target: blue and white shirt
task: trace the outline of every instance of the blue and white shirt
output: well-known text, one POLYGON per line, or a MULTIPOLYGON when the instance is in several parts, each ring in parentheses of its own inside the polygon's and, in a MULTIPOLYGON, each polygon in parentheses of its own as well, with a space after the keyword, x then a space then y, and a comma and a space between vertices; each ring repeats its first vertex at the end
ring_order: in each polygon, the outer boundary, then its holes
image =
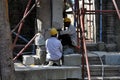
POLYGON ((47 54, 46 58, 49 60, 59 60, 62 56, 62 45, 60 39, 59 41, 56 37, 52 37, 48 39, 47 39, 45 43, 45 47, 46 47, 47 54))

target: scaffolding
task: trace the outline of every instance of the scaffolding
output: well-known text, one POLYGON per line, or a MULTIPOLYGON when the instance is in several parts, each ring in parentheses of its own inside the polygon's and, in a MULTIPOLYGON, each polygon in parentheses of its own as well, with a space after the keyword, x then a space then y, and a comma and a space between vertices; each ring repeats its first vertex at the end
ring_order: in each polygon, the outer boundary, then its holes
MULTIPOLYGON (((19 35, 24 24, 24 21, 31 12, 33 10, 38 2, 38 1, 35 2, 35 4, 32 5, 32 7, 30 8, 30 5, 32 0, 29 0, 28 4, 27 5, 22 19, 20 20, 20 22, 17 24, 17 26, 11 31, 11 33, 14 33, 16 36, 11 49, 12 48, 14 50, 15 45, 16 46, 16 42, 17 42, 19 36, 21 36, 19 35), (15 33, 15 30, 17 30, 18 29, 18 32, 17 33, 15 33), (30 8, 30 9, 29 8, 30 8)), ((27 49, 28 46, 31 45, 31 43, 34 41, 34 39, 37 37, 37 35, 34 35, 34 37, 29 41, 22 37, 21 37, 24 41, 27 41, 27 44, 23 47, 23 49, 20 50, 20 52, 14 57, 13 61, 15 61, 23 53, 24 50, 27 49)))
MULTIPOLYGON (((85 71, 84 68, 86 66, 84 66, 86 62, 87 70, 88 80, 91 80, 90 72, 89 63, 87 51, 86 44, 85 30, 85 26, 84 22, 85 20, 85 15, 87 15, 90 17, 87 19, 89 31, 90 35, 89 33, 90 38, 88 39, 92 39, 92 38, 91 35, 92 37, 91 31, 92 33, 91 28, 91 23, 95 22, 93 20, 92 22, 91 15, 96 15, 94 14, 101 13, 99 14, 101 19, 100 25, 101 24, 102 24, 102 13, 108 13, 117 12, 117 14, 120 20, 120 10, 119 10, 115 0, 112 0, 113 3, 116 10, 103 10, 102 7, 102 0, 100 0, 100 10, 92 10, 91 7, 93 4, 92 0, 88 0, 88 4, 87 2, 86 4, 84 0, 81 0, 82 4, 82 7, 80 8, 79 0, 74 0, 74 6, 73 6, 74 8, 72 12, 74 14, 74 18, 75 24, 77 27, 78 44, 79 47, 80 45, 80 50, 82 53, 82 79, 84 80, 84 75, 85 77, 84 72, 85 71), (85 5, 88 5, 89 7, 87 10, 85 7, 85 5)), ((24 13, 23 17, 16 27, 11 31, 13 33, 17 28, 18 30, 17 34, 16 32, 16 37, 13 44, 13 50, 14 48, 14 47, 17 41, 18 37, 20 33, 20 31, 22 27, 24 19, 27 17, 32 10, 34 8, 35 8, 36 3, 31 7, 32 8, 28 10, 31 0, 29 0, 28 4, 24 13)), ((37 36, 35 35, 28 43, 18 54, 13 60, 16 60, 22 53, 31 43, 35 38, 37 36)), ((102 25, 100 27, 100 40, 102 43, 102 25)), ((64 0, 65 2, 67 1, 65 0, 64 0)))
POLYGON ((76 12, 74 12, 75 14, 75 20, 77 23, 77 29, 78 39, 78 43, 81 43, 80 47, 81 45, 82 57, 82 79, 84 80, 84 64, 86 61, 87 70, 88 80, 91 80, 90 71, 88 59, 87 49, 86 46, 85 31, 85 24, 84 26, 85 16, 86 14, 89 15, 89 19, 87 20, 89 24, 88 27, 89 27, 89 31, 90 35, 89 33, 90 39, 92 39, 91 36, 91 22, 93 22, 91 19, 91 15, 96 15, 94 14, 99 13, 100 17, 100 32, 99 30, 100 40, 98 41, 102 42, 102 14, 105 13, 117 12, 117 14, 120 20, 120 13, 115 0, 112 0, 113 3, 116 10, 103 10, 102 7, 103 7, 102 4, 103 3, 102 0, 100 0, 100 10, 93 10, 91 9, 91 5, 92 5, 94 4, 90 2, 93 0, 88 0, 89 3, 85 3, 85 0, 81 0, 82 2, 82 6, 80 9, 79 4, 79 0, 74 0, 75 2, 73 3, 75 3, 74 7, 75 5, 75 9, 74 11, 76 12), (85 5, 88 5, 89 8, 87 9, 86 10, 85 5), (80 39, 79 37, 80 35, 80 39))

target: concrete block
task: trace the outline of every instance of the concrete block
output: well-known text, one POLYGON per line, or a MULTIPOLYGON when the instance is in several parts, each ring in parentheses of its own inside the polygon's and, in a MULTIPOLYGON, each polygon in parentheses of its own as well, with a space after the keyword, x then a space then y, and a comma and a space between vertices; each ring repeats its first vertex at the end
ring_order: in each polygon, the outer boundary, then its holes
POLYGON ((105 64, 108 65, 120 65, 120 55, 118 54, 119 55, 115 54, 110 54, 112 55, 104 55, 105 60, 105 64))
POLYGON ((68 55, 64 55, 64 63, 63 64, 67 66, 80 66, 81 64, 81 55, 79 54, 70 54, 68 55))
POLYGON ((33 56, 31 55, 23 55, 23 64, 28 65, 35 64, 35 61, 33 60, 35 60, 33 56))
MULTIPOLYGON (((35 65, 41 65, 41 60, 39 56, 35 55, 23 55, 23 64, 28 65, 34 64, 35 65)), ((45 61, 45 60, 44 59, 44 61, 45 61)))

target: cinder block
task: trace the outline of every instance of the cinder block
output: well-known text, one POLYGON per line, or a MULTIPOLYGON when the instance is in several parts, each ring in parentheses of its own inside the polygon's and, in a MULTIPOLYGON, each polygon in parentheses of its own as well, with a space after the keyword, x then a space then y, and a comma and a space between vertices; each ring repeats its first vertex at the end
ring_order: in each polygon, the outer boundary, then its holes
POLYGON ((63 64, 67 66, 80 66, 81 64, 81 54, 71 54, 67 55, 64 55, 64 63, 63 64))
POLYGON ((23 55, 23 64, 28 65, 35 64, 35 60, 33 56, 31 55, 23 55))

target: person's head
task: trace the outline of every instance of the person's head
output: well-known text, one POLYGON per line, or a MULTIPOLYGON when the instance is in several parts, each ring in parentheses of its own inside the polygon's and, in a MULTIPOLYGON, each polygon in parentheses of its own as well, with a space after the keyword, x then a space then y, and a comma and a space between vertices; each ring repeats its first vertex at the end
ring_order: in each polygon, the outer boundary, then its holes
POLYGON ((64 18, 64 25, 65 27, 69 27, 71 23, 71 19, 69 18, 64 18))
POLYGON ((57 37, 58 33, 59 32, 55 29, 57 28, 52 28, 50 31, 51 38, 52 37, 57 37))

